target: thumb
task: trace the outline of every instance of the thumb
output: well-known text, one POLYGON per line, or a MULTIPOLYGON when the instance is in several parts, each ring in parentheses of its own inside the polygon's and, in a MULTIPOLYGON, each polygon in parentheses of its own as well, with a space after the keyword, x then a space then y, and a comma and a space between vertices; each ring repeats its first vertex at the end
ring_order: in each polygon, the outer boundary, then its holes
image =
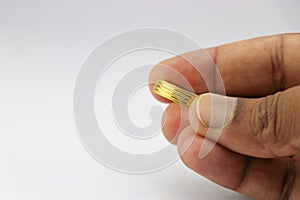
POLYGON ((237 98, 208 93, 199 96, 192 104, 189 109, 189 116, 190 124, 197 133, 226 147, 236 152, 251 156, 258 157, 267 158, 292 155, 298 153, 300 150, 300 86, 262 98, 251 99, 247 98, 237 98), (220 131, 209 131, 207 130, 220 129, 220 131), (220 135, 213 135, 216 133, 220 133, 220 135), (214 134, 208 134, 209 132, 214 134))

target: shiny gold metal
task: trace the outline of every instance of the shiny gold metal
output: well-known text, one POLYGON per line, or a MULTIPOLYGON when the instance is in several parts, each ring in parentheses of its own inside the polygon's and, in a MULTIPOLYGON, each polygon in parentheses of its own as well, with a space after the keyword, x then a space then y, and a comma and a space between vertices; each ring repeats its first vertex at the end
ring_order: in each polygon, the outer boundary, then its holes
POLYGON ((178 103, 182 105, 189 106, 192 102, 197 96, 196 94, 184 89, 177 86, 166 81, 162 80, 157 80, 152 90, 155 93, 159 95, 176 103, 178 103))

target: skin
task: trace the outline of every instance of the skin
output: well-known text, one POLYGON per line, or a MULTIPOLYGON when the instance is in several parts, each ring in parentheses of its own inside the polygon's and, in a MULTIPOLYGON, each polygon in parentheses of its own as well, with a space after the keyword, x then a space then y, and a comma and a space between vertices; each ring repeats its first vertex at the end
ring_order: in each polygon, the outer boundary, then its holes
MULTIPOLYGON (((209 154, 203 158, 198 157, 201 146, 206 139, 205 134, 208 128, 194 117, 196 107, 194 102, 189 108, 180 106, 154 94, 154 97, 163 102, 170 103, 165 112, 162 129, 165 136, 170 142, 177 145, 180 156, 185 165, 197 173, 218 184, 256 199, 266 199, 275 200, 284 199, 293 200, 300 199, 300 121, 300 34, 282 34, 237 42, 207 49, 206 51, 216 64, 223 80, 227 96, 237 97, 237 106, 233 120, 223 129, 220 137, 216 140, 208 137, 208 142, 217 143, 209 154)), ((192 64, 188 62, 180 55, 161 62, 152 69, 149 78, 149 85, 151 89, 156 79, 163 79, 188 89, 187 85, 178 78, 178 74, 184 77, 196 93, 200 95, 208 92, 207 86, 201 76, 197 74, 192 64)), ((205 61, 199 57, 201 50, 187 53, 183 55, 198 64, 205 61)), ((205 71, 213 81, 215 75, 210 67, 205 71)), ((213 92, 218 93, 219 89, 214 87, 213 92)))

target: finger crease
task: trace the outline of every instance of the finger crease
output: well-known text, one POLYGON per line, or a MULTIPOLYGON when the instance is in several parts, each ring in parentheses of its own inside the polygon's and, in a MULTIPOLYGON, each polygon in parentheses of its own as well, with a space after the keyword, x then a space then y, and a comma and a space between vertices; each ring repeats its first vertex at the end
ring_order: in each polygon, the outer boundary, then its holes
POLYGON ((218 60, 219 55, 218 54, 219 48, 218 46, 214 48, 214 57, 213 59, 215 63, 215 67, 213 73, 214 80, 213 83, 214 84, 213 87, 213 91, 217 93, 219 92, 216 91, 218 83, 217 81, 219 81, 218 77, 217 76, 217 70, 219 70, 219 72, 221 75, 220 70, 220 66, 218 66, 219 62, 218 63, 219 58, 218 60))
POLYGON ((278 41, 279 42, 276 42, 274 49, 273 47, 270 54, 271 60, 271 65, 273 84, 277 92, 278 91, 283 91, 285 88, 285 75, 284 56, 284 36, 282 35, 280 35, 278 41))
POLYGON ((296 174, 295 164, 295 160, 292 158, 290 158, 290 162, 289 160, 288 165, 285 173, 283 177, 282 185, 282 189, 280 195, 280 200, 288 200, 292 191, 292 189, 294 185, 296 174))
POLYGON ((242 186, 245 181, 248 174, 250 167, 251 159, 252 158, 247 156, 245 159, 245 166, 243 170, 242 171, 241 177, 239 182, 238 182, 237 186, 235 190, 238 191, 240 191, 242 186))

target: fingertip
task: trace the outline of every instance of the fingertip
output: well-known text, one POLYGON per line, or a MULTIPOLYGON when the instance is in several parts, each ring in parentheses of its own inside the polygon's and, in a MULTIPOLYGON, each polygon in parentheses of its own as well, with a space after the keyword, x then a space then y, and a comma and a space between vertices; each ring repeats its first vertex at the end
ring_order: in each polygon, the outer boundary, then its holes
POLYGON ((148 83, 149 89, 153 97, 159 101, 165 103, 170 103, 171 101, 159 95, 154 93, 153 90, 153 89, 155 85, 156 81, 161 79, 165 80, 164 76, 165 77, 164 73, 160 72, 160 66, 163 61, 154 66, 152 70, 150 71, 148 79, 148 83))
POLYGON ((201 76, 198 74, 196 69, 187 61, 183 58, 179 56, 175 56, 177 57, 170 58, 159 63, 154 66, 150 73, 148 78, 150 90, 154 97, 160 101, 165 102, 170 102, 170 101, 156 94, 154 94, 152 90, 157 80, 164 80, 171 83, 179 86, 183 88, 196 93, 196 89, 202 86, 201 81, 201 76))
POLYGON ((159 95, 154 93, 153 90, 153 86, 154 88, 155 83, 149 83, 148 86, 149 84, 149 89, 153 97, 157 100, 164 103, 171 103, 171 101, 159 95))
POLYGON ((177 144, 178 135, 185 127, 189 125, 188 117, 187 116, 188 110, 187 108, 180 105, 179 104, 171 103, 166 109, 163 115, 162 120, 162 131, 165 137, 169 142, 173 144, 177 144))
POLYGON ((177 146, 178 152, 184 163, 186 163, 186 165, 188 165, 189 164, 185 162, 185 159, 183 159, 187 156, 189 157, 189 155, 183 155, 188 151, 188 150, 192 144, 195 137, 195 131, 190 127, 192 126, 186 126, 181 132, 178 138, 177 146))

